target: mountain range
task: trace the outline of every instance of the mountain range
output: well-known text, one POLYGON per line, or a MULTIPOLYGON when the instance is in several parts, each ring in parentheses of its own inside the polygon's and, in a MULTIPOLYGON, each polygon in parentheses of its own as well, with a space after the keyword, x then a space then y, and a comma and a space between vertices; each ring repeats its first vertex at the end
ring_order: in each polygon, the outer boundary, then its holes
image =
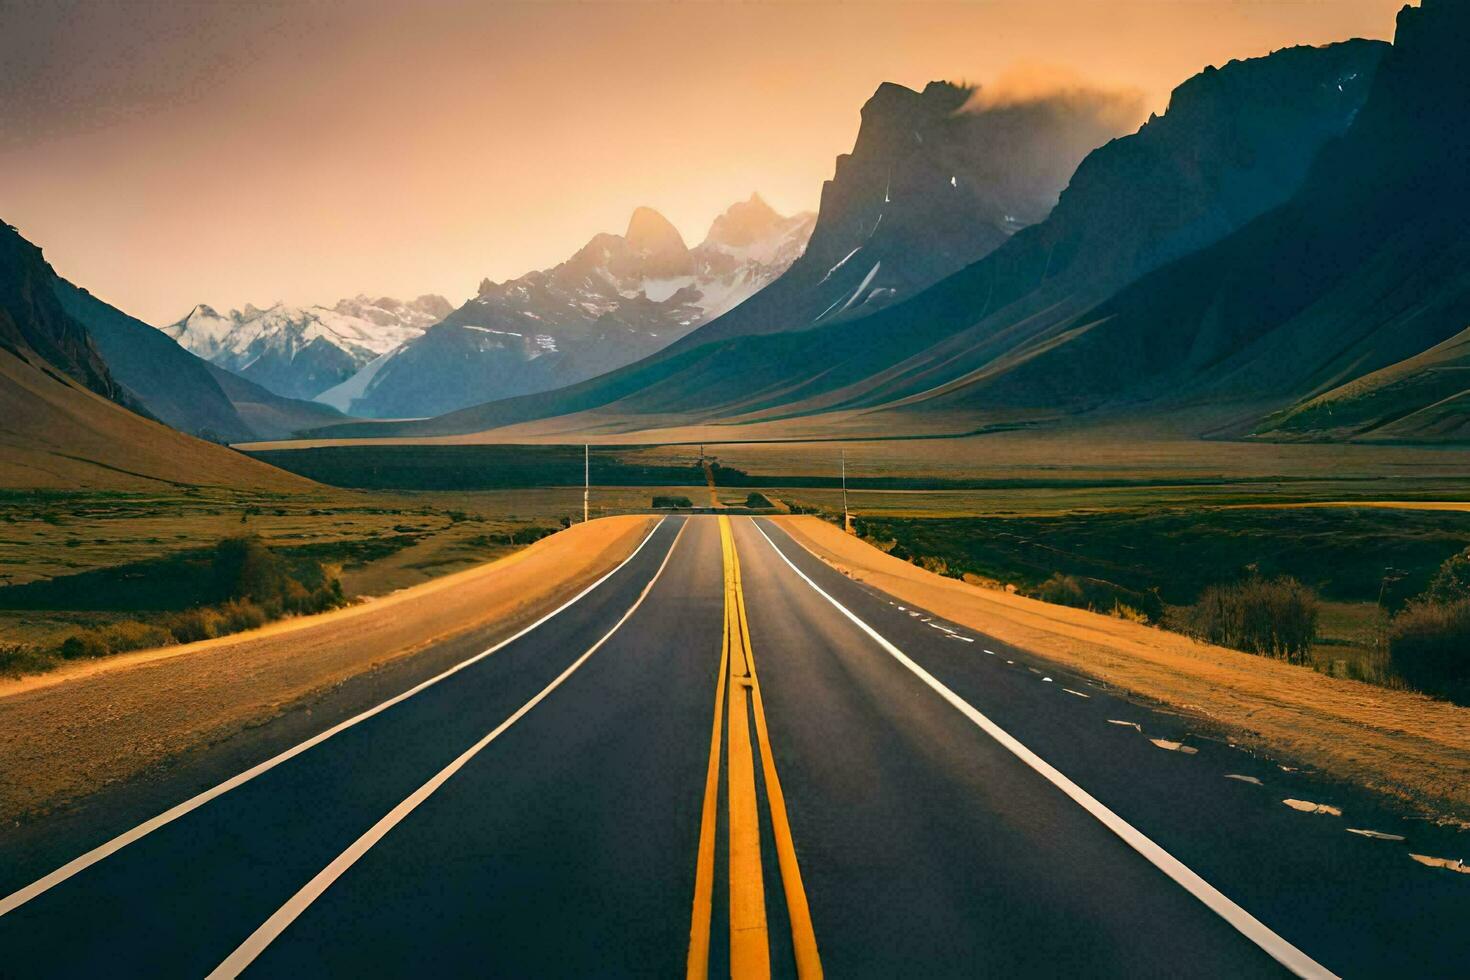
POLYGON ((435 415, 495 398, 551 389, 601 374, 652 353, 744 301, 786 271, 803 251, 813 227, 813 215, 782 216, 755 194, 716 217, 705 240, 691 249, 671 223, 651 207, 634 210, 624 234, 598 234, 564 263, 501 283, 483 280, 476 296, 431 328, 368 363, 360 372, 317 398, 354 415, 376 417, 435 415))
POLYGON ((449 314, 453 308, 444 297, 429 294, 407 302, 385 297, 374 299, 361 295, 330 306, 291 307, 279 302, 263 310, 252 305, 223 314, 206 305, 198 305, 179 321, 162 328, 162 332, 186 349, 279 395, 308 400, 344 381, 374 359, 416 337, 449 314))
MULTIPOLYGON (((655 357, 589 382, 541 396, 503 401, 417 423, 339 426, 323 433, 338 436, 460 434, 538 419, 588 413, 627 430, 680 422, 760 423, 839 412, 861 416, 871 434, 901 434, 1042 421, 1101 407, 1108 399, 1087 397, 1104 385, 1125 386, 1149 372, 1148 350, 1139 352, 1137 365, 1120 364, 1088 349, 1099 325, 1098 309, 1135 283, 1198 255, 1242 232, 1298 194, 1321 154, 1351 132, 1389 45, 1369 40, 1298 48, 1205 70, 1177 87, 1164 114, 1087 154, 1046 219, 1016 232, 983 257, 923 290, 867 315, 777 332, 721 318, 655 357), (1068 365, 1051 373, 1034 367, 1041 361, 1068 365)), ((845 221, 845 210, 825 196, 813 243, 829 220, 845 221)), ((904 238, 910 251, 924 249, 922 232, 904 238)), ((831 418, 810 427, 830 432, 831 418)), ((782 288, 785 276, 756 300, 782 288)))
POLYGON ((643 432, 698 424, 736 439, 910 436, 1125 420, 1189 426, 1197 436, 1282 440, 1466 441, 1470 429, 1470 77, 1461 64, 1470 6, 1455 0, 1426 0, 1399 13, 1394 44, 1364 40, 1289 49, 1204 70, 1175 89, 1165 112, 1086 153, 1050 206, 1044 177, 1012 183, 992 172, 990 189, 965 194, 955 146, 969 147, 975 174, 988 165, 987 142, 960 135, 976 111, 974 91, 936 84, 918 93, 886 86, 865 107, 858 142, 824 189, 819 215, 780 216, 756 196, 726 211, 693 249, 657 211, 638 208, 623 235, 599 234, 563 264, 502 283, 487 282, 458 310, 441 299, 349 301, 329 311, 357 323, 352 334, 319 307, 308 317, 250 309, 223 317, 201 307, 174 327, 208 361, 59 276, 13 228, 0 229, 0 411, 6 412, 4 476, 14 486, 143 485, 156 480, 287 486, 289 477, 160 424, 215 440, 454 436, 505 440, 520 433, 643 432), (315 402, 283 396, 248 375, 314 387, 315 402), (327 402, 384 419, 349 421, 327 402), (949 206, 973 219, 945 224, 949 206))

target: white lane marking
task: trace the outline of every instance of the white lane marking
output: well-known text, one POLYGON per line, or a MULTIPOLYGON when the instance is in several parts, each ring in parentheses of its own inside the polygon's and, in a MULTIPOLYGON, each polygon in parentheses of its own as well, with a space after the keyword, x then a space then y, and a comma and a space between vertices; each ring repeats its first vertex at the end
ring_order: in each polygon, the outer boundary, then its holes
POLYGON ((1066 693, 1085 699, 1090 699, 1090 695, 1068 688, 1061 689, 1066 693))
POLYGON ((994 656, 998 655, 993 651, 985 648, 984 652, 989 655, 994 656))
POLYGON ((1464 874, 1470 874, 1470 866, 1460 859, 1447 859, 1414 853, 1410 853, 1411 860, 1429 867, 1440 868, 1464 874))
POLYGON ((1173 741, 1160 738, 1151 738, 1150 742, 1161 749, 1190 755, 1197 754, 1198 750, 1196 747, 1190 746, 1177 741, 1173 741))
POLYGON ((0 916, 5 915, 94 864, 203 805, 325 741, 335 735, 368 719, 487 657, 531 632, 579 601, 608 580, 636 557, 666 519, 662 518, 624 561, 562 605, 510 637, 395 696, 316 735, 173 807, 83 854, 43 877, 0 900, 0 916))
POLYGON ((1405 841, 1404 836, 1367 829, 1351 828, 1346 828, 1349 833, 1377 840, 1396 841, 1405 841))
POLYGON ((1050 683, 1054 681, 1050 676, 1043 676, 1041 681, 1050 683))
POLYGON ((1142 734, 1142 726, 1138 723, 1124 720, 1112 719, 1108 719, 1108 723, 1111 724, 1124 727, 1130 727, 1142 734))
POLYGON ((1292 973, 1303 978, 1337 978, 1331 971, 1288 942, 1060 772, 947 687, 825 591, 795 565, 756 522, 769 545, 802 580, 953 707, 1087 811, 1122 840, 1292 973))
POLYGON ((1341 808, 1328 804, 1323 804, 1291 798, 1281 801, 1287 806, 1297 811, 1332 816, 1342 816, 1341 808))
POLYGON ((608 631, 544 688, 487 734, 391 810, 315 876, 273 914, 216 968, 208 976, 208 980, 223 980, 236 977, 247 967, 303 912, 333 883, 390 831, 480 752, 546 698, 579 668, 618 631, 643 603, 669 563, 678 542, 678 534, 660 566, 633 604, 608 631))
POLYGON ((1233 773, 1231 774, 1226 774, 1225 778, 1260 786, 1264 785, 1260 779, 1253 776, 1233 773))

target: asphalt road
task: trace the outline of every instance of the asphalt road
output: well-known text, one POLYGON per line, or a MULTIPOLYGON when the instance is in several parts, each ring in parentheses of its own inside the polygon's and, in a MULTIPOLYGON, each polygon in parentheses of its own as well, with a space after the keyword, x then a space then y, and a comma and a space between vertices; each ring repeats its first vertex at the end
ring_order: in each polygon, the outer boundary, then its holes
POLYGON ((64 841, 71 862, 46 878, 0 847, 0 976, 13 977, 389 976, 790 975, 875 976, 1251 976, 1256 975, 1463 976, 1470 956, 1470 877, 1413 863, 1404 842, 1350 834, 1346 827, 1410 836, 1405 820, 1350 791, 1198 736, 1185 718, 1136 704, 1031 655, 901 604, 835 573, 765 520, 667 518, 622 567, 528 631, 305 745, 227 772, 201 797, 161 800, 153 820, 94 821, 64 841), (1306 813, 1282 804, 1285 797, 1336 804, 1344 814, 1306 813))

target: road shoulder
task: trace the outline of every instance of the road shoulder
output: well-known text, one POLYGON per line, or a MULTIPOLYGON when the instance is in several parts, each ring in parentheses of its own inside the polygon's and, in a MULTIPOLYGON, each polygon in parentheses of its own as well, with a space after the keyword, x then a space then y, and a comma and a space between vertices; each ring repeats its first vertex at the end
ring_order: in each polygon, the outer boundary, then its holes
POLYGON ((121 783, 201 746, 215 745, 288 713, 305 716, 314 728, 330 725, 352 700, 332 696, 346 687, 381 688, 388 677, 411 687, 418 660, 438 665, 437 649, 457 649, 456 640, 472 638, 476 646, 488 646, 555 608, 629 556, 657 519, 620 516, 575 526, 503 559, 336 612, 284 621, 253 632, 100 662, 88 670, 0 688, 0 757, 7 761, 0 775, 0 820, 11 822, 40 814, 111 784, 121 783), (377 678, 364 686, 349 683, 367 673, 377 678), (314 700, 328 708, 312 714, 314 700))
POLYGON ((1096 614, 971 585, 934 574, 886 554, 814 517, 774 519, 795 541, 843 573, 904 601, 1137 695, 1174 706, 1234 734, 1243 744, 1449 816, 1470 819, 1470 784, 1458 776, 1470 770, 1470 710, 1416 694, 1335 678, 1281 662, 1196 642, 1176 634, 1096 614))

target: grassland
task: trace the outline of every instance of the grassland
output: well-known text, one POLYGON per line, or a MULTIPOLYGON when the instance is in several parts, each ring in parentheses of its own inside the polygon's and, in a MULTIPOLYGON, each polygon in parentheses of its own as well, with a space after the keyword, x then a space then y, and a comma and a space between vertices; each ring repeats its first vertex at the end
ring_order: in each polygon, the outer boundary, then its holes
MULTIPOLYGON (((1094 429, 927 439, 655 445, 596 443, 591 454, 592 516, 647 512, 655 495, 707 500, 703 462, 713 464, 720 503, 737 508, 754 489, 780 504, 838 514, 842 509, 841 460, 846 457, 850 505, 872 538, 901 542, 906 553, 938 559, 951 571, 1033 589, 1054 573, 1085 576, 1158 595, 1165 608, 1191 603, 1206 585, 1236 580, 1246 570, 1293 575, 1319 591, 1325 601, 1314 660, 1325 673, 1371 674, 1385 609, 1421 589, 1439 563, 1470 542, 1470 501, 1470 454, 1437 448, 1200 441, 1157 430, 1094 429)), ((256 454, 263 460, 335 487, 296 493, 233 493, 217 490, 116 493, 12 493, 0 499, 0 638, 50 639, 118 614, 101 603, 21 607, 13 586, 114 570, 99 593, 116 592, 120 579, 150 574, 150 562, 198 548, 230 534, 257 533, 272 547, 337 565, 348 594, 378 595, 495 557, 581 513, 582 448, 568 445, 447 444, 442 441, 293 448, 277 446, 256 454)))

